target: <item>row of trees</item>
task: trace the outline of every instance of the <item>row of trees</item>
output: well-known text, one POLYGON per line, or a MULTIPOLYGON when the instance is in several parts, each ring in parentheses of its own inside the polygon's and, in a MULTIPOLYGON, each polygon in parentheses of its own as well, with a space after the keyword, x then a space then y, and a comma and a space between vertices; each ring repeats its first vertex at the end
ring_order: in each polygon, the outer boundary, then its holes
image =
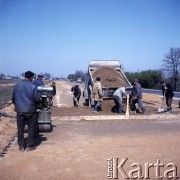
POLYGON ((135 78, 139 78, 138 79, 143 88, 154 89, 159 89, 159 83, 162 79, 162 72, 159 70, 144 70, 146 71, 137 72, 133 73, 127 72, 125 74, 129 81, 132 82, 135 78))
POLYGON ((158 89, 159 87, 159 82, 162 80, 167 82, 171 84, 172 85, 174 90, 180 90, 180 48, 170 48, 169 52, 168 53, 164 55, 164 57, 162 61, 161 69, 159 70, 148 70, 139 72, 131 73, 127 72, 125 73, 127 77, 132 82, 135 77, 138 78, 143 88, 149 88, 158 89))
POLYGON ((82 82, 86 81, 85 80, 85 75, 86 73, 80 70, 75 70, 77 71, 73 74, 69 74, 67 77, 67 79, 71 80, 72 81, 77 81, 78 78, 81 78, 82 82))
MULTIPOLYGON (((174 90, 180 90, 180 48, 170 48, 168 53, 164 55, 164 57, 162 61, 162 64, 161 69, 157 70, 146 70, 139 72, 125 72, 125 74, 130 82, 133 82, 134 78, 138 78, 143 88, 158 89, 160 88, 159 83, 162 79, 163 80, 172 84, 174 90)), ((73 74, 69 74, 66 78, 72 81, 77 81, 78 78, 81 78, 82 81, 85 81, 85 76, 87 72, 84 72, 80 70, 75 70, 77 71, 73 74)), ((43 73, 43 76, 47 78, 51 78, 51 74, 49 73, 43 73)), ((22 78, 24 74, 25 73, 21 73, 22 78)))
MULTIPOLYGON (((39 73, 37 74, 36 72, 34 76, 36 77, 38 74, 42 74, 43 76, 44 77, 48 79, 52 77, 50 73, 39 73)), ((21 77, 24 77, 25 75, 24 71, 23 73, 20 74, 21 77)))
POLYGON ((162 80, 167 82, 171 84, 172 85, 174 90, 180 90, 180 48, 170 48, 168 53, 164 55, 164 57, 162 61, 161 69, 159 70, 149 70, 133 73, 125 72, 127 73, 125 73, 130 81, 132 81, 135 77, 138 78, 143 88, 149 88, 158 89, 159 87, 159 82, 162 80))
MULTIPOLYGON (((174 90, 180 90, 180 48, 170 48, 169 52, 168 53, 164 55, 164 57, 162 61, 162 65, 160 69, 158 70, 146 70, 139 72, 125 72, 125 74, 130 82, 133 82, 134 78, 138 78, 143 88, 155 89, 159 89, 160 87, 159 82, 162 80, 170 83, 171 84, 172 84, 174 90)), ((79 71, 75 70, 77 71, 73 74, 69 74, 67 78, 71 80, 75 81, 79 78, 81 78, 83 82, 85 79, 85 75, 86 73, 82 71, 79 71)))
POLYGON ((164 56, 163 62, 161 70, 163 74, 162 74, 164 79, 168 80, 173 86, 174 90, 179 90, 180 83, 179 85, 180 79, 180 48, 170 48, 169 52, 164 56))

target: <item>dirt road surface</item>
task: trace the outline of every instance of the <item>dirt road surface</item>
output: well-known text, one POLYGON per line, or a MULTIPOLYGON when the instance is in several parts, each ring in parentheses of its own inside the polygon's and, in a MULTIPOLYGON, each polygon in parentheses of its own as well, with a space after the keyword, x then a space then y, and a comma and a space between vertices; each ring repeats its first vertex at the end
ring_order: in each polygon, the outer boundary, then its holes
MULTIPOLYGON (((69 114, 72 109, 79 114, 78 109, 83 107, 74 108, 72 102, 72 97, 70 91, 71 83, 57 81, 57 90, 58 94, 55 98, 54 103, 56 110, 52 112, 53 120, 53 124, 54 128, 52 133, 41 133, 39 138, 36 140, 37 150, 30 152, 19 152, 17 142, 12 146, 2 160, 0 160, 0 179, 5 180, 34 180, 38 179, 49 180, 103 180, 108 179, 107 174, 111 172, 108 171, 108 159, 110 158, 119 159, 118 163, 122 162, 122 158, 127 159, 122 168, 127 175, 132 170, 142 167, 142 175, 147 177, 147 174, 145 170, 145 164, 146 163, 156 166, 149 169, 149 179, 156 180, 160 175, 166 180, 167 170, 172 169, 172 164, 175 168, 173 175, 172 170, 167 176, 173 176, 175 180, 180 174, 180 159, 179 155, 180 143, 180 118, 164 120, 163 119, 151 120, 118 120, 84 121, 85 120, 77 121, 67 121, 61 120, 58 108, 63 112, 61 108, 65 108, 69 107, 69 114), (161 163, 165 166, 157 168, 157 164, 159 164, 161 163), (132 167, 133 163, 137 163, 136 166, 132 167), (168 163, 172 163, 167 167, 168 163)), ((125 179, 128 177, 123 176, 122 170, 120 167, 116 174, 113 174, 120 179, 125 179)), ((133 177, 137 176, 137 179, 140 179, 137 170, 133 175, 133 177)), ((83 100, 82 98, 80 103, 82 106, 83 100)), ((91 114, 89 109, 85 110, 91 114)))

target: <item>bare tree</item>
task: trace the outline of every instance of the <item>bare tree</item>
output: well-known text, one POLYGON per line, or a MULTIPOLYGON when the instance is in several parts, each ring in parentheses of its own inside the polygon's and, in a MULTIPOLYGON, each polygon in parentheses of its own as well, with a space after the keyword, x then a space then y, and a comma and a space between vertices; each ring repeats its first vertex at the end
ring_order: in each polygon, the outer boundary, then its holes
POLYGON ((170 78, 171 82, 173 85, 174 90, 176 90, 176 88, 177 82, 179 78, 180 66, 180 48, 170 48, 169 53, 164 56, 162 67, 162 71, 166 78, 170 78))

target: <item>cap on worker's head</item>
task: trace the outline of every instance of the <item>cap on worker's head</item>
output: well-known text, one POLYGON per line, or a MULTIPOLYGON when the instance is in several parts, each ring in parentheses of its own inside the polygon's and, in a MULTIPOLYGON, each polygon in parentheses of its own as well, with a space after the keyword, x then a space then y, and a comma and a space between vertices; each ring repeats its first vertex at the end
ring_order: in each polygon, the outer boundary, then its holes
POLYGON ((136 77, 134 80, 134 82, 138 82, 139 81, 136 77))
POLYGON ((38 77, 45 77, 41 74, 38 74, 38 77))
POLYGON ((96 81, 100 81, 101 80, 100 77, 96 77, 96 81))
POLYGON ((32 78, 34 75, 35 74, 31 71, 26 71, 25 74, 25 78, 32 78))

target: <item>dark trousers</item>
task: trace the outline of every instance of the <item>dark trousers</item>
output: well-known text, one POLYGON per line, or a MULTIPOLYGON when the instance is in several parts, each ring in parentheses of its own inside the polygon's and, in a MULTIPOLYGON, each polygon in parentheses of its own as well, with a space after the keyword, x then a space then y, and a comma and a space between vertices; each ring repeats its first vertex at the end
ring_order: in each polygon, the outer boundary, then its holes
POLYGON ((131 111, 136 111, 136 103, 138 103, 137 99, 131 99, 130 105, 131 111))
POLYGON ((94 111, 101 111, 102 110, 101 107, 101 101, 94 101, 94 111))
POLYGON ((34 113, 17 113, 17 121, 18 137, 18 144, 20 148, 24 148, 24 130, 26 122, 27 122, 28 126, 28 134, 27 143, 27 147, 32 146, 34 146, 34 139, 37 125, 38 115, 36 112, 34 113))
POLYGON ((113 97, 116 107, 116 112, 118 113, 122 113, 123 104, 122 103, 121 99, 117 96, 116 95, 114 96, 113 97))
POLYGON ((131 109, 132 111, 136 111, 136 103, 138 103, 138 107, 141 108, 143 113, 145 113, 145 109, 142 103, 142 102, 141 98, 137 98, 139 99, 132 99, 131 105, 131 109))
POLYGON ((172 103, 172 99, 174 99, 170 97, 166 97, 166 99, 167 111, 171 111, 172 109, 171 105, 172 103))
POLYGON ((74 95, 73 99, 74 107, 77 107, 79 103, 80 96, 76 95, 74 95))

